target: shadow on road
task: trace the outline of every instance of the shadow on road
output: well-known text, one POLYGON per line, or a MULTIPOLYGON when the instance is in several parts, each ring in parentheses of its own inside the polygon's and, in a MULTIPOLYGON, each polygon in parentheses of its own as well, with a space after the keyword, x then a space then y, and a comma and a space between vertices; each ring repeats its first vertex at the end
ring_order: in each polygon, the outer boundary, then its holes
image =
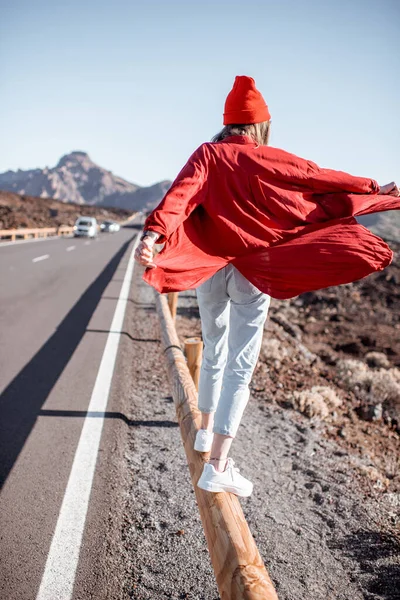
POLYGON ((92 284, 88 288, 65 317, 55 332, 6 388, 0 398, 0 488, 2 487, 21 451, 35 423, 41 408, 87 330, 88 324, 107 286, 113 277, 130 243, 135 236, 133 236, 123 245, 92 284))
POLYGON ((177 422, 166 420, 150 420, 146 421, 142 420, 131 420, 122 413, 118 412, 106 412, 67 410, 51 410, 43 409, 39 411, 38 416, 59 417, 80 417, 84 418, 88 417, 93 418, 119 419, 125 422, 129 427, 138 427, 142 426, 147 427, 160 427, 173 428, 179 426, 177 422))

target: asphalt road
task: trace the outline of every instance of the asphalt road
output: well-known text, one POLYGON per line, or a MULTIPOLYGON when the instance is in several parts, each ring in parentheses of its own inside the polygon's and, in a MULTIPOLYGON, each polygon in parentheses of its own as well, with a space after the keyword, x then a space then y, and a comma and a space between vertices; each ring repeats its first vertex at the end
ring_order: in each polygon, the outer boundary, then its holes
MULTIPOLYGON (((141 227, 139 223, 114 234, 102 234, 94 241, 70 238, 20 244, 0 247, 0 549, 0 597, 5 600, 30 600, 36 598, 38 592, 78 443, 122 286, 134 240, 141 227)), ((93 512, 90 506, 101 506, 104 499, 99 500, 93 489, 89 508, 90 522, 95 540, 86 530, 81 551, 86 560, 84 571, 95 578, 99 565, 96 549, 106 524, 102 510, 93 512)), ((107 479, 107 473, 101 473, 101 462, 96 478, 107 479)), ((73 598, 84 597, 77 590, 73 598)))

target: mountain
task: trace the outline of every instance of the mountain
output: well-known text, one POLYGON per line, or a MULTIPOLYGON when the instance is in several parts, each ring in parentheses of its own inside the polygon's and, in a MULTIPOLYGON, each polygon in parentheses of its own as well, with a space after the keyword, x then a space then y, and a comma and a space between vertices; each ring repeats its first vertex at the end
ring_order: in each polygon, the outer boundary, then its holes
POLYGON ((375 234, 389 241, 395 241, 400 242, 400 211, 386 211, 388 212, 383 212, 366 215, 356 218, 360 223, 371 230, 375 234))
POLYGON ((121 222, 126 220, 131 216, 133 211, 117 208, 110 208, 94 205, 86 205, 62 202, 52 199, 27 196, 5 191, 0 191, 0 230, 5 229, 36 228, 66 226, 73 226, 78 216, 94 216, 98 221, 109 220, 121 222))
MULTIPOLYGON (((62 157, 54 168, 10 171, 0 174, 0 189, 22 195, 57 199, 65 203, 87 204, 103 207, 122 208, 132 211, 140 210, 146 212, 154 208, 164 196, 172 183, 168 180, 160 182, 148 187, 142 187, 128 181, 97 165, 92 161, 87 153, 80 151, 75 151, 62 157)), ((361 216, 358 221, 386 240, 400 241, 400 211, 394 211, 361 216)))
POLYGON ((54 198, 66 203, 86 204, 124 208, 133 211, 142 210, 147 211, 156 206, 170 186, 171 181, 163 181, 148 187, 142 187, 132 183, 95 164, 85 152, 75 151, 62 157, 55 167, 41 169, 9 171, 0 174, 0 189, 20 194, 45 198, 54 198))

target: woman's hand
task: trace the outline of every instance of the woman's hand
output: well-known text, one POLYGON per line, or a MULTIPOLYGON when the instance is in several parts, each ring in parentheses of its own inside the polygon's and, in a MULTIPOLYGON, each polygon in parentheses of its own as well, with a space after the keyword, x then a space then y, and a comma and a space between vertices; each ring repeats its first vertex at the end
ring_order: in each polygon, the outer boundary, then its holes
POLYGON ((138 263, 147 267, 154 268, 157 266, 153 261, 153 253, 154 241, 150 236, 146 236, 139 244, 135 252, 134 258, 138 263))
POLYGON ((381 186, 380 187, 379 195, 390 195, 394 196, 399 197, 400 194, 399 189, 395 182, 391 182, 391 183, 381 186))

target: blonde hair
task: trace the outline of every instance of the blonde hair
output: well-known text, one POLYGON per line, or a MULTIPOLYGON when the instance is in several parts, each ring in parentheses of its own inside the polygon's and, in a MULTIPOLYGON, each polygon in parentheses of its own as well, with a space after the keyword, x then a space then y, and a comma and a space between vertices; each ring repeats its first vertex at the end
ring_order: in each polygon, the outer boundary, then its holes
POLYGON ((217 134, 210 140, 213 142, 218 142, 229 136, 236 135, 246 135, 252 138, 258 145, 268 145, 270 130, 270 121, 263 121, 265 122, 250 124, 235 124, 227 125, 217 134))

